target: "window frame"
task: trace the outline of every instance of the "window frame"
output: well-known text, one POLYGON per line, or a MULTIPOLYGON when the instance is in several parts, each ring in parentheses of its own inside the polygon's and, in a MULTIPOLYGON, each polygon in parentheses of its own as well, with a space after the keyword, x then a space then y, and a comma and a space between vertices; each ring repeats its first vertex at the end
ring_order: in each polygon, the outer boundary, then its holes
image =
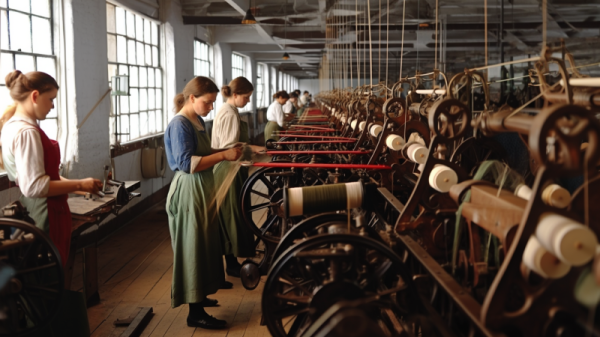
POLYGON ((108 81, 110 86, 112 78, 115 74, 129 76, 129 96, 110 96, 114 107, 114 116, 110 116, 110 124, 111 142, 124 143, 130 143, 158 135, 163 134, 167 125, 165 118, 166 114, 165 89, 165 71, 162 65, 163 49, 162 25, 160 21, 112 1, 105 1, 107 8, 107 28, 106 32, 107 38, 107 47, 108 81), (126 42, 121 47, 126 47, 124 59, 119 58, 119 37, 124 38, 126 42), (123 11, 124 21, 124 32, 119 32, 118 10, 123 11), (110 32, 109 21, 109 6, 113 7, 114 30, 110 32), (110 36, 114 36, 114 60, 109 56, 110 48, 108 40, 110 36), (132 115, 137 122, 137 134, 132 134, 132 115), (132 112, 132 101, 134 97, 138 99, 136 111, 132 112), (142 90, 146 91, 145 109, 142 108, 142 90), (140 84, 142 70, 146 72, 145 85, 140 84), (129 23, 134 23, 133 31, 130 36, 128 28, 129 23), (131 41, 136 55, 131 58, 130 54, 131 41), (140 44, 144 55, 141 61, 137 54, 140 50, 140 44), (132 69, 137 74, 137 79, 132 82, 132 69), (123 118, 127 118, 127 128, 123 129, 123 118), (132 90, 137 90, 137 96, 131 94, 132 90), (146 28, 149 29, 148 37, 146 42, 146 28), (137 25, 141 20, 142 27, 138 29, 137 25), (127 104, 127 109, 123 110, 123 104, 127 104), (150 78, 155 80, 151 86, 150 78), (114 105, 116 99, 118 107, 114 105), (148 76, 151 71, 154 75, 148 76), (127 22, 131 16, 131 22, 127 22), (153 90, 153 96, 149 93, 153 90), (146 126, 143 119, 144 114, 146 126), (148 27, 145 22, 149 22, 148 27), (149 57, 151 62, 147 62, 149 57))
POLYGON ((214 72, 214 53, 213 46, 206 42, 198 38, 194 38, 194 53, 193 57, 194 63, 194 76, 202 76, 210 78, 214 81, 215 77, 214 72), (205 60, 199 57, 197 57, 196 52, 197 51, 196 46, 198 42, 201 46, 204 45, 207 47, 207 59, 205 60), (209 63, 207 67, 209 74, 201 74, 198 70, 196 66, 196 61, 209 63))
MULTIPOLYGON (((6 12, 6 24, 7 30, 6 34, 7 42, 7 49, 3 49, 0 44, 0 54, 9 54, 11 59, 12 65, 11 71, 16 69, 17 60, 17 55, 27 56, 31 56, 33 60, 33 71, 41 71, 46 69, 39 69, 38 62, 40 58, 52 59, 54 66, 53 72, 50 74, 57 82, 61 86, 59 74, 59 59, 57 53, 55 32, 56 26, 54 8, 55 4, 55 0, 48 0, 48 17, 32 13, 32 7, 31 0, 8 0, 5 7, 0 7, 0 10, 6 12), (11 39, 10 12, 28 16, 29 22, 29 31, 31 52, 11 49, 11 39), (34 52, 34 38, 33 19, 34 17, 39 19, 48 20, 50 28, 50 40, 49 44, 50 48, 50 53, 46 54, 38 52, 34 52), (29 12, 15 9, 10 6, 10 1, 29 1, 29 12)), ((58 140, 61 133, 61 113, 62 103, 59 96, 57 96, 54 108, 43 121, 40 121, 40 127, 48 134, 50 138, 58 140), (48 127, 49 122, 55 123, 52 127, 52 133, 48 127)), ((7 98, 12 100, 8 94, 8 89, 3 81, 0 81, 0 90, 6 90, 7 98)), ((25 73, 27 71, 17 68, 25 73)))

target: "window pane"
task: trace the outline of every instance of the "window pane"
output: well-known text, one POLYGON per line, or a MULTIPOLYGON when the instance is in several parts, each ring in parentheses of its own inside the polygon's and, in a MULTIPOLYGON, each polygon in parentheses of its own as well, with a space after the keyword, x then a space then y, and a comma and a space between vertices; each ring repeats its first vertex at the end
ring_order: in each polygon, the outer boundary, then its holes
POLYGON ((9 4, 10 6, 10 8, 26 12, 30 12, 30 6, 29 1, 19 0, 11 0, 9 4))
POLYGON ((37 57, 37 71, 45 72, 51 76, 56 79, 56 70, 55 59, 50 57, 37 57))
POLYGON ((148 135, 148 113, 146 112, 141 112, 139 116, 140 134, 141 136, 145 136, 148 135))
POLYGON ((155 85, 155 72, 152 68, 148 69, 148 86, 150 87, 154 87, 155 85))
POLYGON ((116 25, 115 10, 115 6, 112 5, 107 3, 107 32, 112 33, 116 33, 116 25))
POLYGON ((108 61, 111 62, 116 62, 117 60, 116 36, 108 34, 107 37, 107 47, 108 61))
POLYGON ((57 137, 57 123, 55 119, 51 119, 47 120, 42 120, 40 121, 40 125, 41 129, 45 132, 50 139, 54 139, 54 141, 57 137))
POLYGON ((7 106, 11 105, 14 103, 11 97, 10 96, 8 88, 5 86, 0 86, 0 109, 4 110, 7 106))
POLYGON ((111 81, 113 76, 115 76, 117 73, 117 66, 113 64, 108 64, 108 81, 111 81))
POLYGON ((153 89, 148 89, 148 109, 155 109, 155 90, 153 89))
POLYGON ((144 35, 143 29, 144 27, 143 23, 143 19, 141 16, 137 15, 135 15, 136 34, 135 36, 136 40, 141 41, 143 41, 144 35))
POLYGON ((129 134, 130 139, 134 139, 139 137, 140 136, 139 131, 139 118, 138 114, 133 114, 131 115, 130 116, 130 136, 129 134))
POLYGON ((138 89, 132 89, 134 88, 130 89, 130 112, 134 113, 139 111, 139 106, 138 89))
POLYGON ((57 102, 58 101, 54 100, 55 107, 51 109, 49 113, 46 117, 47 119, 56 118, 57 118, 57 113, 56 106, 57 102))
POLYGON ((140 65, 145 65, 144 58, 144 46, 142 43, 138 42, 136 43, 137 49, 137 64, 140 65))
POLYGON ((0 7, 4 7, 5 8, 7 7, 7 3, 6 0, 0 0, 0 7))
MULTIPOLYGON (((26 15, 20 13, 14 12, 9 12, 8 16, 10 21, 10 32, 11 50, 19 50, 23 52, 31 52, 31 34, 30 17, 26 15)), ((10 4, 14 3, 14 1, 10 4)))
POLYGON ((157 131, 162 130, 164 130, 163 125, 163 118, 162 113, 159 112, 161 111, 157 111, 156 114, 155 119, 156 117, 156 129, 157 131))
POLYGON ((129 109, 129 96, 116 96, 114 97, 119 97, 119 100, 120 104, 118 108, 118 113, 121 114, 126 114, 130 112, 129 109))
POLYGON ((154 45, 158 45, 158 25, 154 23, 151 23, 152 33, 152 39, 151 43, 154 45))
MULTIPOLYGON (((119 132, 122 133, 128 133, 129 131, 129 115, 121 115, 119 119, 119 132)), ((126 135, 121 135, 120 138, 121 141, 126 141, 130 139, 130 136, 126 135)))
POLYGON ((140 89, 139 91, 140 95, 139 100, 140 104, 139 109, 140 107, 140 111, 147 110, 148 110, 148 93, 147 89, 140 89))
POLYGON ((155 92, 155 107, 158 109, 162 108, 162 90, 160 89, 156 89, 155 92))
POLYGON ((50 10, 49 1, 47 0, 31 0, 31 4, 32 6, 31 10, 32 14, 34 14, 48 18, 50 18, 50 10))
POLYGON ((143 67, 139 67, 139 87, 147 87, 148 84, 147 79, 147 68, 143 67))
POLYGON ((117 61, 121 63, 126 63, 127 61, 127 42, 126 38, 121 36, 117 36, 117 61))
POLYGON ((139 86, 139 82, 138 77, 139 79, 138 67, 133 66, 131 67, 130 68, 130 86, 133 87, 137 87, 139 86))
POLYGON ((155 75, 156 87, 162 87, 162 73, 160 69, 156 69, 155 71, 155 75))
POLYGON ((116 32, 119 34, 125 35, 126 33, 126 29, 125 12, 122 8, 118 7, 115 8, 116 26, 116 32))
POLYGON ((3 10, 2 10, 0 14, 0 33, 1 31, 0 40, 0 49, 4 49, 7 50, 9 49, 8 38, 8 28, 7 11, 3 10))
POLYGON ((144 42, 149 43, 151 43, 151 38, 150 21, 145 19, 144 20, 144 42))
POLYGON ((127 62, 131 64, 136 64, 136 50, 135 41, 133 40, 127 40, 127 62))
POLYGON ((145 65, 150 66, 152 65, 152 58, 151 49, 150 45, 144 45, 145 53, 145 65))
POLYGON ((157 47, 152 47, 152 66, 157 67, 159 66, 159 62, 158 49, 157 47))
MULTIPOLYGON (((5 79, 6 75, 12 71, 14 70, 13 58, 12 54, 4 53, 3 52, 0 56, 0 73, 1 79, 5 79)), ((1 110, 5 107, 0 107, 1 110)), ((4 82, 1 83, 4 84, 4 82)))
POLYGON ((34 58, 33 56, 25 55, 15 55, 15 68, 19 70, 23 73, 26 73, 31 71, 35 71, 34 58))
POLYGON ((135 21, 134 14, 128 11, 125 11, 126 15, 126 20, 127 36, 133 38, 135 38, 135 21))
POLYGON ((128 73, 129 75, 128 66, 124 65, 119 65, 118 74, 121 75, 128 75, 128 73))
POLYGON ((156 122, 155 120, 156 116, 155 111, 149 111, 148 116, 148 132, 151 134, 156 132, 156 122))

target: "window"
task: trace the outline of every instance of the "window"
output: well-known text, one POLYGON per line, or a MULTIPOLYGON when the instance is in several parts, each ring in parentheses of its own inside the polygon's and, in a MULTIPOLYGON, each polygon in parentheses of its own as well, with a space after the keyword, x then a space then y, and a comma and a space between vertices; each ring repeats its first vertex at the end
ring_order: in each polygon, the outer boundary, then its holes
MULTIPOLYGON (((12 101, 4 81, 5 76, 15 69, 25 73, 32 71, 43 71, 56 79, 57 61, 54 51, 52 5, 51 0, 39 0, 35 1, 23 0, 0 0, 0 70, 1 74, 0 89, 0 102, 4 105, 0 108, 4 110, 6 104, 12 101)), ((58 103, 55 101, 55 108, 51 110, 46 119, 40 122, 40 126, 51 139, 57 139, 58 133, 58 103)))
POLYGON ((264 107, 266 102, 264 98, 264 91, 265 93, 264 84, 265 77, 264 70, 265 66, 262 64, 257 64, 257 81, 256 94, 255 92, 257 105, 259 107, 264 107))
POLYGON ((245 76, 245 61, 243 56, 234 53, 233 55, 232 53, 232 79, 234 79, 241 76, 245 76))
POLYGON ((213 62, 213 52, 212 47, 205 43, 196 39, 194 42, 194 76, 204 76, 209 78, 214 79, 213 62))
POLYGON ((107 3, 107 31, 108 71, 109 83, 114 75, 128 75, 130 96, 112 96, 116 118, 111 116, 111 132, 118 134, 117 138, 119 142, 127 141, 164 131, 163 86, 163 73, 160 66, 159 53, 159 26, 155 21, 117 6, 107 3))
POLYGON ((272 97, 275 93, 279 91, 278 89, 277 82, 277 72, 275 68, 273 67, 271 67, 270 80, 271 78, 271 94, 269 98, 268 105, 270 105, 272 101, 272 97))

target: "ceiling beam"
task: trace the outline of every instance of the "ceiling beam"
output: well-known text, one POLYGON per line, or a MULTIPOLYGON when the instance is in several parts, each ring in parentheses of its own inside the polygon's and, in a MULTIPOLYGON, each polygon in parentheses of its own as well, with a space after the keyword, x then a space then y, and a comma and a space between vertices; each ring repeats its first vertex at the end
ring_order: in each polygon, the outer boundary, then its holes
MULTIPOLYGON (((226 4, 227 3, 239 13, 244 16, 246 12, 250 7, 250 0, 225 0, 226 4)), ((256 29, 258 33, 264 40, 276 45, 283 49, 283 47, 274 40, 265 30, 259 23, 253 25, 256 29)))

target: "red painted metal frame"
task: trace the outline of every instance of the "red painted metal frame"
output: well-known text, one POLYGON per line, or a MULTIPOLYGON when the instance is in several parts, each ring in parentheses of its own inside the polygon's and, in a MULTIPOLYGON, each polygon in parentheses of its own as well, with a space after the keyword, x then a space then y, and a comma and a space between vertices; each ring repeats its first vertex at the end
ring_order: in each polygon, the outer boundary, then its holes
POLYGON ((296 130, 284 131, 280 131, 279 134, 284 134, 303 133, 325 133, 337 131, 334 129, 326 129, 322 130, 318 129, 316 130, 296 130))
POLYGON ((342 140, 351 140, 356 141, 356 139, 347 137, 328 136, 310 135, 297 135, 281 134, 282 138, 284 135, 285 137, 296 138, 302 138, 319 139, 323 139, 342 140))
POLYGON ((353 143, 357 141, 356 139, 351 139, 353 140, 334 140, 314 141, 292 141, 278 142, 274 142, 277 144, 322 144, 327 143, 331 144, 336 143, 353 143))
POLYGON ((307 129, 326 130, 333 130, 327 127, 312 126, 306 125, 292 125, 288 131, 292 132, 295 131, 290 129, 294 128, 307 129))
POLYGON ((372 153, 369 151, 354 151, 350 150, 346 151, 313 151, 309 150, 307 151, 267 151, 268 156, 269 155, 278 155, 299 154, 347 154, 364 155, 368 155, 372 153))
POLYGON ((268 162, 266 163, 262 162, 252 163, 253 166, 262 167, 287 168, 316 168, 349 169, 375 169, 388 170, 392 168, 390 166, 382 165, 372 165, 350 164, 323 164, 317 163, 313 164, 305 163, 274 163, 268 162))

